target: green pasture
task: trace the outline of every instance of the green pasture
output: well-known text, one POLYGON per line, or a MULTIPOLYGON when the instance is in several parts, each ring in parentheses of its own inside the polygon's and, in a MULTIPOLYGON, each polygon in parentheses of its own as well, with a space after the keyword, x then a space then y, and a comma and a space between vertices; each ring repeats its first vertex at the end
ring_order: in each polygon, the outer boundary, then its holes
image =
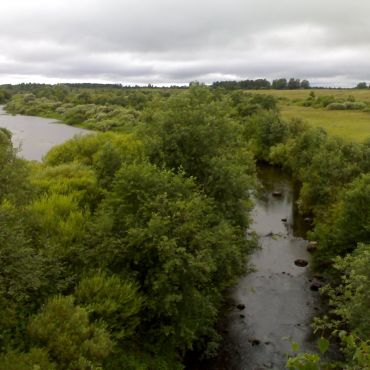
POLYGON ((358 101, 370 102, 370 89, 315 89, 311 90, 309 89, 305 90, 301 89, 299 90, 248 90, 248 92, 256 93, 260 93, 272 95, 278 98, 282 101, 288 101, 293 103, 298 100, 305 100, 309 95, 313 90, 316 96, 328 95, 332 95, 338 98, 345 98, 349 96, 353 96, 358 101))
POLYGON ((325 128, 328 133, 341 137, 346 140, 351 141, 363 141, 367 138, 370 138, 370 113, 368 112, 345 110, 329 110, 302 106, 298 105, 305 100, 309 95, 310 91, 314 91, 316 96, 328 95, 332 95, 338 98, 346 98, 352 95, 356 101, 370 102, 370 89, 316 89, 312 90, 276 90, 260 91, 262 90, 251 91, 254 93, 263 93, 272 95, 278 98, 282 116, 287 119, 300 118, 312 126, 325 128))
POLYGON ((328 133, 338 136, 350 141, 363 141, 367 138, 370 138, 370 113, 357 111, 348 111, 317 109, 309 107, 305 107, 296 105, 281 105, 281 113, 284 118, 289 119, 296 117, 301 119, 313 126, 317 127, 321 127, 327 130, 328 133))

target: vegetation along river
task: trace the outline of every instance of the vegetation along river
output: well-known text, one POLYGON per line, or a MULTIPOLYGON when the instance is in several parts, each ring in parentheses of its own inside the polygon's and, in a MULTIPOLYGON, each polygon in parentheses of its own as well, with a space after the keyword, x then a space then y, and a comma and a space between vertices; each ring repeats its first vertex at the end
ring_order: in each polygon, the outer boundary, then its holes
MULTIPOLYGON (((254 254, 251 260, 256 270, 241 279, 231 292, 233 304, 223 325, 224 338, 220 354, 212 363, 203 364, 191 368, 222 370, 226 369, 235 370, 284 369, 286 360, 286 353, 290 351, 290 343, 288 337, 300 344, 302 350, 313 350, 314 346, 310 323, 319 306, 318 293, 309 289, 313 279, 310 273, 310 264, 305 267, 297 267, 294 262, 296 259, 310 260, 306 248, 307 242, 304 238, 307 225, 297 213, 294 206, 295 196, 293 183, 291 179, 276 168, 270 167, 259 167, 259 178, 262 188, 257 197, 255 207, 252 214, 253 220, 252 230, 256 232, 259 238, 261 247, 254 254), (272 193, 276 191, 282 193, 277 196, 272 193)), ((40 160, 50 148, 71 138, 75 135, 88 133, 89 131, 61 124, 49 119, 16 115, 8 115, 0 106, 0 126, 9 129, 13 134, 14 145, 21 146, 20 155, 29 160, 40 160)))

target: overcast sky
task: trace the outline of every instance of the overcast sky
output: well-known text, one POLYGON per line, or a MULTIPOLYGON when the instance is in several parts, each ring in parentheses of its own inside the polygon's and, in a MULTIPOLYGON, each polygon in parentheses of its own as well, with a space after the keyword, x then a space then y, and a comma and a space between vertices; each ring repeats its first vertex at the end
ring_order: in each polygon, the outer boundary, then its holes
POLYGON ((145 84, 186 83, 193 80, 209 83, 215 80, 290 77, 305 78, 316 84, 350 86, 360 81, 370 81, 370 0, 151 0, 0 0, 0 83, 85 81, 94 82, 111 82, 127 84, 145 84))

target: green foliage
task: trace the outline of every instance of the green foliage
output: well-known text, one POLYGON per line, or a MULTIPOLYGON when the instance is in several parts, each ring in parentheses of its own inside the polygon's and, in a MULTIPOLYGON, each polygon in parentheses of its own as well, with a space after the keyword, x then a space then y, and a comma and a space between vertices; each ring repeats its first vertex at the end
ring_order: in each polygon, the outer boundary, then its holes
POLYGON ((95 173, 90 167, 77 162, 68 162, 53 166, 42 165, 34 166, 30 179, 32 185, 36 188, 39 195, 48 194, 52 194, 67 195, 78 201, 79 205, 84 207, 88 204, 92 210, 98 203, 101 198, 101 191, 98 185, 95 173))
POLYGON ((241 135, 242 126, 232 118, 235 112, 232 106, 232 102, 226 97, 214 95, 205 86, 194 86, 183 94, 171 96, 163 105, 153 107, 144 115, 147 124, 142 131, 145 144, 151 161, 156 164, 177 171, 184 171, 185 175, 194 178, 207 195, 214 198, 226 216, 232 221, 244 227, 247 226, 246 211, 249 205, 248 200, 248 191, 252 184, 253 162, 251 156, 246 150, 241 135))
POLYGON ((106 133, 102 134, 90 135, 72 139, 61 145, 51 149, 45 158, 45 164, 53 166, 74 162, 77 162, 93 169, 98 180, 99 185, 105 188, 109 188, 115 173, 123 162, 130 163, 136 161, 141 161, 145 158, 143 144, 131 134, 123 134, 106 133))
POLYGON ((345 101, 342 103, 331 103, 326 106, 326 109, 331 110, 363 110, 367 108, 368 106, 366 103, 362 102, 355 102, 349 101, 345 101))
POLYGON ((26 162, 16 157, 17 150, 13 148, 11 141, 11 134, 7 129, 0 128, 0 202, 4 200, 8 200, 14 203, 24 203, 31 195, 32 191, 29 185, 28 177, 29 173, 26 162))
POLYGON ((34 345, 43 348, 49 352, 51 358, 58 364, 57 369, 66 369, 85 370, 99 367, 112 350, 113 343, 103 325, 98 323, 94 324, 89 321, 88 312, 81 307, 74 305, 73 298, 69 296, 65 297, 58 296, 50 299, 42 311, 33 318, 29 325, 29 334, 34 345))
POLYGON ((45 272, 46 268, 43 257, 38 255, 34 247, 30 242, 24 228, 24 222, 27 216, 25 212, 21 212, 11 204, 6 202, 0 205, 0 317, 0 343, 1 347, 21 338, 17 337, 23 329, 24 323, 23 318, 35 309, 40 302, 41 291, 46 283, 46 279, 45 272))
POLYGON ((0 370, 56 370, 57 368, 55 364, 51 362, 49 358, 48 353, 45 349, 33 348, 28 352, 26 353, 19 353, 14 351, 10 351, 0 357, 0 370))
POLYGON ((264 160, 268 160, 271 148, 278 144, 283 142, 288 138, 289 132, 289 128, 286 122, 283 121, 276 112, 267 112, 265 113, 252 116, 245 124, 244 133, 246 139, 252 138, 252 147, 257 158, 264 160))
POLYGON ((356 88, 359 89, 366 89, 368 87, 366 82, 361 82, 357 84, 356 88))
POLYGON ((327 315, 320 318, 316 318, 314 325, 316 331, 329 331, 333 337, 337 337, 341 342, 343 352, 345 356, 345 361, 338 366, 342 369, 355 370, 369 369, 370 365, 370 299, 368 294, 370 287, 370 272, 369 268, 370 258, 370 245, 360 244, 354 252, 344 257, 337 257, 333 266, 339 275, 339 280, 327 285, 322 289, 322 293, 328 297, 330 310, 327 315))
POLYGON ((98 320, 103 320, 106 324, 109 331, 115 340, 121 340, 133 336, 140 321, 139 315, 144 303, 138 292, 138 287, 133 283, 122 280, 119 276, 115 275, 109 276, 105 273, 100 272, 90 277, 84 278, 77 287, 74 294, 77 304, 84 307, 89 313, 90 318, 94 321, 98 320))
POLYGON ((333 266, 341 275, 340 284, 336 286, 328 286, 323 290, 329 297, 332 308, 332 313, 338 317, 340 317, 344 324, 348 325, 353 334, 364 340, 370 340, 370 297, 368 293, 370 288, 370 271, 369 267, 370 261, 370 245, 360 244, 353 253, 344 257, 337 257, 333 266))
POLYGON ((302 183, 299 202, 299 206, 303 212, 307 212, 314 211, 318 216, 326 211, 331 204, 337 200, 342 188, 348 184, 360 174, 369 170, 370 157, 370 153, 366 145, 351 143, 347 143, 340 139, 328 136, 322 129, 313 129, 294 121, 289 126, 290 136, 288 140, 271 148, 269 156, 270 160, 286 169, 292 173, 294 177, 302 183))
POLYGON ((318 239, 321 245, 318 256, 324 262, 337 255, 342 255, 355 249, 358 242, 368 243, 370 239, 370 175, 366 174, 359 177, 346 187, 340 194, 338 201, 330 210, 326 216, 326 220, 324 220, 315 228, 313 237, 318 239))
POLYGON ((354 96, 349 96, 345 98, 341 97, 336 97, 333 95, 325 95, 315 96, 309 95, 301 104, 306 107, 321 108, 325 108, 328 110, 365 110, 370 106, 366 102, 356 101, 354 96))
POLYGON ((91 259, 101 268, 109 268, 111 272, 129 274, 139 283, 144 296, 146 309, 141 328, 158 352, 177 349, 181 353, 192 346, 195 340, 209 334, 216 317, 221 298, 220 293, 226 287, 244 270, 246 253, 250 247, 244 237, 244 233, 224 220, 216 211, 211 201, 198 192, 194 181, 168 171, 162 171, 150 164, 125 164, 116 175, 112 190, 103 203, 93 230, 97 230, 97 234, 93 240, 94 250, 90 250, 91 259))
MULTIPOLYGON (((321 356, 325 354, 329 348, 330 343, 326 338, 322 337, 317 340, 317 348, 320 354, 316 353, 298 353, 294 356, 290 355, 288 358, 286 366, 288 370, 317 370, 332 369, 336 368, 336 366, 323 360, 321 356)), ((293 352, 299 352, 299 345, 293 341, 291 344, 293 352)))
POLYGON ((18 94, 14 95, 10 101, 6 104, 6 109, 9 113, 18 114, 46 116, 54 118, 58 118, 58 115, 54 113, 56 109, 60 106, 59 102, 52 101, 45 97, 38 98, 32 93, 28 93, 24 94, 18 94))

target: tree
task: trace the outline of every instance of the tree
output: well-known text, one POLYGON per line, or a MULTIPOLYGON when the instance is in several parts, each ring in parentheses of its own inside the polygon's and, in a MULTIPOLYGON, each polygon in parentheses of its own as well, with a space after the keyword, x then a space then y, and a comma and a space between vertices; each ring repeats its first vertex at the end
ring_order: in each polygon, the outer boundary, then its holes
POLYGON ((275 89, 282 90, 280 89, 285 89, 289 86, 288 85, 287 79, 283 78, 279 78, 281 79, 277 79, 273 80, 272 84, 272 88, 275 89))
POLYGON ((234 113, 233 104, 228 97, 222 96, 218 98, 210 90, 203 86, 196 86, 181 94, 172 96, 161 106, 154 107, 147 115, 148 124, 142 130, 142 138, 151 161, 161 167, 172 169, 177 172, 184 172, 186 176, 193 177, 207 195, 213 197, 231 222, 236 222, 243 227, 247 227, 246 210, 243 201, 249 206, 249 197, 246 190, 252 186, 254 170, 253 160, 245 148, 241 135, 242 128, 238 121, 233 118, 234 113))
POLYGON ((308 80, 302 80, 300 83, 300 88, 304 89, 308 89, 310 88, 310 84, 308 80))
POLYGON ((357 243, 367 243, 370 239, 370 174, 364 174, 357 178, 346 188, 342 192, 338 201, 332 209, 327 217, 328 219, 326 223, 322 222, 315 230, 315 235, 319 240, 321 244, 319 251, 319 261, 325 262, 333 256, 340 255, 353 251, 356 247, 357 243))
POLYGON ((366 89, 368 87, 366 82, 361 82, 357 84, 356 88, 359 89, 366 89))
POLYGON ((288 84, 288 89, 298 89, 302 86, 301 85, 300 79, 290 78, 288 84))
POLYGON ((130 277, 138 283, 145 302, 145 309, 139 330, 146 338, 143 342, 158 350, 158 354, 169 353, 183 353, 206 335, 211 335, 214 322, 216 318, 221 298, 220 293, 245 269, 245 258, 252 244, 246 240, 243 231, 227 222, 215 208, 214 203, 198 191, 194 180, 168 170, 161 170, 151 164, 123 164, 116 175, 111 192, 102 204, 89 237, 90 242, 85 255, 88 265, 130 277))

